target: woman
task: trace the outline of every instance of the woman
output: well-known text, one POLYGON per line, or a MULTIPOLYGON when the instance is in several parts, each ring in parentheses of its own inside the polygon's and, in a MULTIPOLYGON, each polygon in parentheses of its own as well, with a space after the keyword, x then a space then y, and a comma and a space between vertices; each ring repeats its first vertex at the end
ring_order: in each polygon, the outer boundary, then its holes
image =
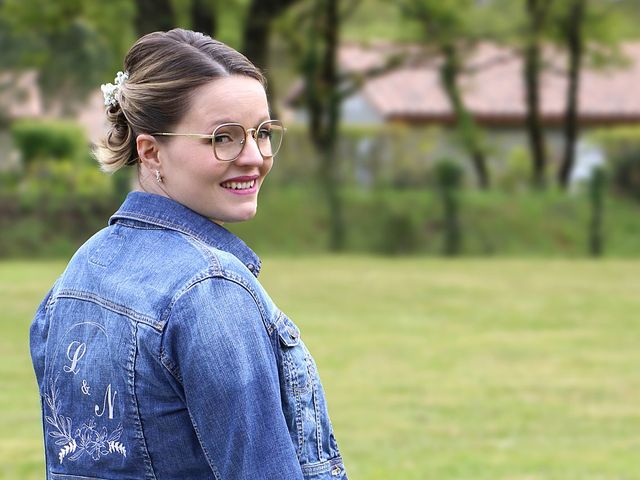
POLYGON ((111 172, 129 164, 137 167, 139 188, 129 195, 106 227, 80 248, 41 305, 31 326, 31 352, 42 400, 47 479, 347 479, 333 433, 315 363, 303 343, 296 325, 272 302, 257 280, 261 260, 240 240, 220 225, 250 219, 256 212, 258 191, 270 169, 285 131, 279 121, 270 119, 262 75, 245 57, 225 45, 199 33, 177 29, 145 35, 131 48, 114 84, 103 86, 110 130, 96 154, 103 169, 111 172))

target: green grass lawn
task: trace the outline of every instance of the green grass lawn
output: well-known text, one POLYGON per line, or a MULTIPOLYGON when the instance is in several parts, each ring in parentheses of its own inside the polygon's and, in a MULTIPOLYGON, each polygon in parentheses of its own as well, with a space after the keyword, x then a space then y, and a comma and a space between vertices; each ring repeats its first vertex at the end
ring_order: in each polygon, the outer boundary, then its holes
MULTIPOLYGON (((351 479, 582 480, 640 480, 640 261, 562 261, 476 260, 448 261, 418 258, 389 259, 368 257, 268 257, 261 278, 273 298, 301 327, 306 342, 316 358, 327 393, 332 419, 351 479)), ((28 354, 28 328, 34 309, 64 265, 60 262, 0 262, 0 378, 0 478, 43 479, 41 426, 37 392, 28 354)))

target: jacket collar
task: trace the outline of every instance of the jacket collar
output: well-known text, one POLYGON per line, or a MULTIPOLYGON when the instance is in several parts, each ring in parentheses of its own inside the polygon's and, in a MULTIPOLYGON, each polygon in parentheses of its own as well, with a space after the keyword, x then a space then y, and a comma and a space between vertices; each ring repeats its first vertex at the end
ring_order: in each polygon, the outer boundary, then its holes
POLYGON ((134 220, 178 231, 195 238, 217 249, 230 253, 236 257, 257 277, 261 267, 261 262, 258 256, 239 238, 228 230, 170 198, 144 192, 135 191, 128 194, 125 200, 119 209, 109 220, 109 226, 123 219, 134 220))

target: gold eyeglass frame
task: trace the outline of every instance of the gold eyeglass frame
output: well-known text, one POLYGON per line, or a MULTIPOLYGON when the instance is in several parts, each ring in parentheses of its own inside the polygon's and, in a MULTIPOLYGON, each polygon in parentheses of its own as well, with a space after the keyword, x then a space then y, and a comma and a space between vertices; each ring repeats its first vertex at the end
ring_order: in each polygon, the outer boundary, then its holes
POLYGON ((211 134, 179 133, 162 132, 152 133, 151 136, 184 136, 203 139, 207 139, 211 140, 211 144, 215 158, 219 161, 224 162, 234 162, 242 153, 246 144, 246 140, 249 135, 252 137, 258 148, 259 152, 264 159, 268 157, 273 158, 278 153, 283 142, 286 129, 280 120, 271 119, 263 121, 256 128, 245 129, 244 126, 238 123, 224 123, 217 126, 211 134), (233 158, 228 160, 219 158, 216 151, 214 141, 217 131, 221 128, 232 126, 242 128, 245 134, 244 138, 241 142, 241 148, 237 155, 233 158), (260 130, 265 124, 269 124, 279 126, 282 130, 282 137, 276 151, 270 155, 264 155, 261 150, 258 141, 257 135, 260 130))

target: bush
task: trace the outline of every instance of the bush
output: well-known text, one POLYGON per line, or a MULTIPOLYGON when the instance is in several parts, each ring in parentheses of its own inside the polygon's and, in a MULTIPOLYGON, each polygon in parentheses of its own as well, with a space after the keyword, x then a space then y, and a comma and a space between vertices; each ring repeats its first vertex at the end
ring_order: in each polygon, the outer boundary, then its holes
POLYGON ((99 171, 95 165, 91 167, 64 159, 58 160, 38 160, 28 165, 25 173, 16 185, 15 190, 23 199, 30 198, 39 198, 44 196, 57 197, 72 196, 76 194, 99 197, 111 195, 114 191, 114 185, 113 178, 99 171))
POLYGON ((640 201, 640 127, 622 127, 595 132, 592 136, 592 140, 603 148, 611 172, 610 175, 614 189, 620 193, 640 201))
POLYGON ((0 199, 0 257, 68 257, 89 237, 105 226, 110 215, 118 208, 120 201, 115 195, 97 196, 93 194, 63 193, 57 192, 31 192, 27 194, 13 195, 1 194, 0 199))
POLYGON ((63 159, 68 159, 74 162, 86 162, 89 157, 89 146, 83 129, 78 123, 62 120, 21 120, 14 123, 11 127, 11 131, 14 145, 18 148, 21 153, 23 162, 28 165, 38 160, 63 159))
POLYGON ((463 170, 458 164, 448 159, 442 159, 434 165, 435 176, 443 208, 444 239, 443 246, 443 254, 450 256, 458 255, 461 250, 461 229, 459 217, 459 191, 463 178, 463 170))
MULTIPOLYGON (((588 191, 577 195, 567 195, 561 192, 507 194, 502 192, 462 191, 458 194, 460 199, 459 224, 464 233, 464 242, 460 244, 460 254, 466 256, 484 256, 583 257, 589 253, 588 227, 591 220, 588 191)), ((0 194, 0 257, 17 256, 25 257, 70 256, 81 243, 106 224, 109 217, 119 206, 122 198, 116 194, 106 195, 32 191, 28 194, 0 194)), ((412 189, 367 191, 350 188, 343 191, 345 222, 347 228, 346 251, 388 254, 416 254, 440 256, 447 229, 443 218, 441 198, 433 191, 412 189)), ((320 253, 326 250, 328 240, 326 211, 318 190, 306 188, 266 188, 261 197, 258 216, 251 221, 227 225, 260 254, 320 253)), ((640 205, 622 198, 609 197, 601 226, 606 235, 606 256, 639 257, 640 205)))
POLYGON ((497 173, 496 178, 496 182, 499 187, 505 191, 511 193, 526 190, 530 183, 532 164, 530 152, 524 145, 518 145, 511 150, 508 154, 506 160, 503 170, 497 173))
POLYGON ((414 254, 420 251, 421 244, 424 240, 422 233, 425 218, 421 215, 422 209, 409 207, 406 202, 401 201, 401 197, 394 198, 391 194, 386 197, 377 196, 375 203, 375 209, 378 214, 379 229, 381 234, 377 242, 372 245, 373 249, 377 252, 389 255, 399 255, 414 254))

